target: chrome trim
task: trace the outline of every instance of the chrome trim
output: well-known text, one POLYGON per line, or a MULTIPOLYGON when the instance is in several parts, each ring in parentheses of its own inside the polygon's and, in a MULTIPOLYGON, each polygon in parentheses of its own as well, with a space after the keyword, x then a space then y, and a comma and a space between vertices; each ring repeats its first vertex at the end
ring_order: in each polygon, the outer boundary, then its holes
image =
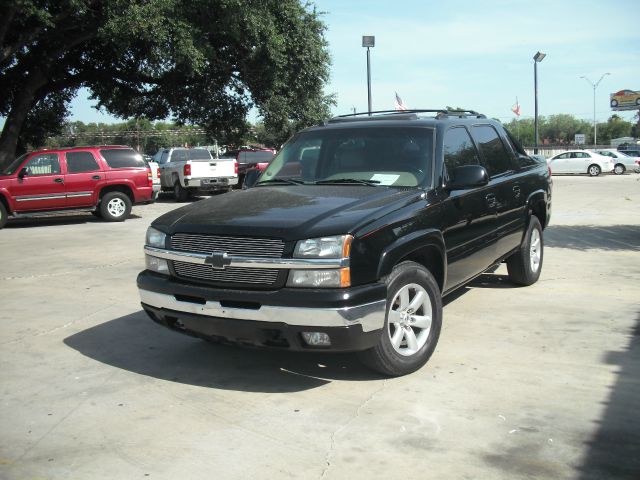
POLYGON ((224 307, 218 301, 207 301, 204 305, 189 302, 179 301, 172 295, 157 293, 139 288, 141 302, 152 307, 188 313, 228 319, 284 323, 290 325, 310 327, 345 327, 360 324, 364 332, 383 329, 385 318, 386 301, 382 300, 357 306, 341 308, 311 308, 262 305, 259 309, 232 308, 224 307))
POLYGON ((80 192, 70 193, 66 195, 68 197, 66 198, 83 197, 90 196, 94 193, 91 191, 87 191, 83 192, 80 192))
POLYGON ((53 195, 46 195, 28 196, 16 197, 16 201, 19 202, 28 201, 41 200, 58 199, 62 199, 66 198, 66 195, 59 195, 55 194, 53 195))
MULTIPOLYGON (((349 258, 335 259, 315 259, 275 258, 265 258, 244 256, 230 255, 225 254, 225 258, 229 262, 227 266, 253 268, 286 269, 331 269, 345 267, 349 266, 349 258)), ((207 264, 206 260, 211 254, 192 253, 158 248, 145 245, 144 249, 145 253, 160 258, 168 260, 199 264, 207 264)))

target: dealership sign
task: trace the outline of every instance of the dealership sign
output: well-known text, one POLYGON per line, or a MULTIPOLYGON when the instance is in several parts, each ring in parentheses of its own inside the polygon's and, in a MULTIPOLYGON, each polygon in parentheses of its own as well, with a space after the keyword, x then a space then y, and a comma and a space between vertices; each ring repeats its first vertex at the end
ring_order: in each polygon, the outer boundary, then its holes
POLYGON ((626 90, 621 90, 617 92, 610 94, 610 103, 611 109, 615 111, 628 110, 640 110, 640 91, 626 90))

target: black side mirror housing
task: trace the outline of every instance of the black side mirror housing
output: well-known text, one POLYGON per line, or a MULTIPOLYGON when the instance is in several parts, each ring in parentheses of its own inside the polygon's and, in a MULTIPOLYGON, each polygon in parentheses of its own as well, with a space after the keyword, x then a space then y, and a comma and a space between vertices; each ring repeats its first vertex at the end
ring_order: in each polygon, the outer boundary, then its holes
POLYGON ((27 167, 23 167, 19 172, 18 174, 18 178, 21 179, 28 175, 28 169, 27 167))
POLYGON ((247 171, 245 175, 244 181, 241 189, 246 189, 251 188, 255 185, 262 172, 256 168, 247 171))
POLYGON ((456 167, 453 171, 450 179, 446 186, 447 190, 464 190, 484 186, 488 184, 489 178, 487 171, 483 166, 477 165, 465 165, 456 167))

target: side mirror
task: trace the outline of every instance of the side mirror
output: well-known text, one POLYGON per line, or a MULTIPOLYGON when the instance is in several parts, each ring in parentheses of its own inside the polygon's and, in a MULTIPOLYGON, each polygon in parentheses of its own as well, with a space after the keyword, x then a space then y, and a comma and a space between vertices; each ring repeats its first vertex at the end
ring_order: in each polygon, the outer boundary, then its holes
POLYGON ((451 178, 445 187, 449 190, 464 190, 484 186, 488 184, 489 180, 488 174, 485 168, 479 165, 463 165, 455 168, 452 173, 451 178))
POLYGON ((242 189, 246 189, 251 188, 255 185, 262 172, 260 170, 256 169, 251 169, 246 172, 244 180, 242 187, 242 189))
POLYGON ((24 167, 19 171, 18 176, 19 179, 23 179, 24 177, 28 175, 28 168, 26 167, 24 167))

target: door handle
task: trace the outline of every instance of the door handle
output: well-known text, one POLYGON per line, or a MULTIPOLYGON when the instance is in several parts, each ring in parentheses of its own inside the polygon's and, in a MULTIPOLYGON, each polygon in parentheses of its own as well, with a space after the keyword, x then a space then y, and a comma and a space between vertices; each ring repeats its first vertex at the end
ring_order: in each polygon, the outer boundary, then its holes
POLYGON ((490 207, 494 207, 496 204, 496 198, 494 194, 487 194, 485 198, 488 206, 490 207))
POLYGON ((53 180, 55 181, 53 182, 58 183, 63 183, 63 179, 61 178, 57 178, 53 180))
POLYGON ((516 186, 513 187, 513 191, 515 195, 516 199, 517 198, 521 195, 521 191, 520 187, 516 185, 516 186))
POLYGON ((95 175, 91 177, 93 178, 91 179, 98 180, 101 178, 99 175, 95 175))

